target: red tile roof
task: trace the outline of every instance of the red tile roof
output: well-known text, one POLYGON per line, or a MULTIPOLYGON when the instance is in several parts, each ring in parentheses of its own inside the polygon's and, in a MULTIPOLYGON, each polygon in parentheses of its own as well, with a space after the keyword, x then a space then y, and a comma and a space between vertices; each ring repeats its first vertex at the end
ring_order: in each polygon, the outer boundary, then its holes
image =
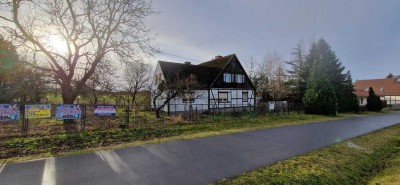
POLYGON ((368 91, 369 87, 372 87, 377 95, 379 96, 383 96, 396 95, 400 96, 400 78, 387 78, 385 79, 380 79, 362 80, 358 80, 354 83, 354 87, 356 95, 362 97, 367 97, 368 95, 368 91))

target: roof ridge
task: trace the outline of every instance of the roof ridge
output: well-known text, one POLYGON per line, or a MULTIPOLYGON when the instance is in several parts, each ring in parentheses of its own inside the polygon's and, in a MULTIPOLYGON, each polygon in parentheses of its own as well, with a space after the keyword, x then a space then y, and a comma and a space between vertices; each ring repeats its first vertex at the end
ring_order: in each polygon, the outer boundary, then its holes
POLYGON ((235 55, 235 53, 231 54, 228 55, 224 56, 223 56, 219 58, 215 58, 211 60, 201 63, 201 64, 214 61, 215 60, 216 60, 227 57, 233 57, 231 56, 235 55))

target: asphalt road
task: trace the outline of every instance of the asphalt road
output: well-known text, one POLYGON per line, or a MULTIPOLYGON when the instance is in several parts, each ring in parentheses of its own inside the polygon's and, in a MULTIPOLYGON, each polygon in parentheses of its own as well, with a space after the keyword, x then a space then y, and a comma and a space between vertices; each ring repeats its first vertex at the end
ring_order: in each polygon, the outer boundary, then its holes
POLYGON ((338 142, 386 127, 400 123, 400 113, 363 117, 293 126, 246 132, 234 134, 215 136, 186 140, 180 140, 156 144, 152 144, 111 151, 103 151, 92 153, 60 157, 10 164, 0 164, 0 184, 4 185, 23 184, 33 185, 38 184, 66 184, 70 185, 87 184, 108 184, 112 185, 133 184, 206 184, 218 181, 223 178, 239 175, 244 172, 264 166, 338 142))

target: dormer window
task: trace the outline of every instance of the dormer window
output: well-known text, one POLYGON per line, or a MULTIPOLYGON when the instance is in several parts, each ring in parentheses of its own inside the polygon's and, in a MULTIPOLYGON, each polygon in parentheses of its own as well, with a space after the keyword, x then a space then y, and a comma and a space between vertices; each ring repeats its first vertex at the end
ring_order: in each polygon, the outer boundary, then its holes
POLYGON ((365 91, 368 92, 369 90, 369 88, 366 88, 365 91))
POLYGON ((384 87, 381 87, 380 90, 380 92, 383 92, 384 91, 384 87))
POLYGON ((229 73, 224 73, 224 82, 227 83, 232 83, 232 77, 233 75, 229 73))

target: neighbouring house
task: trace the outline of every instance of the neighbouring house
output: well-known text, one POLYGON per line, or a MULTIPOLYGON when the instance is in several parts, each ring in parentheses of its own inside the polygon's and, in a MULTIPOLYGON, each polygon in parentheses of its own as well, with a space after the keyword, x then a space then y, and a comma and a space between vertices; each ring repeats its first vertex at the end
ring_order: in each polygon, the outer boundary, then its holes
MULTIPOLYGON (((187 78, 191 75, 195 76, 199 85, 193 92, 191 92, 189 97, 177 97, 171 100, 162 110, 166 112, 180 112, 188 110, 190 105, 193 110, 204 111, 208 111, 214 109, 245 108, 253 107, 255 102, 254 87, 235 53, 227 56, 217 56, 212 60, 196 65, 191 64, 190 62, 178 63, 162 61, 159 61, 155 70, 154 79, 151 88, 153 92, 156 91, 160 83, 176 83, 176 75, 181 79, 187 78)), ((165 102, 165 96, 157 99, 156 101, 157 107, 165 102)), ((152 92, 152 103, 154 99, 154 95, 152 92)))
POLYGON ((382 101, 386 101, 386 104, 390 106, 400 105, 400 78, 396 77, 396 78, 377 79, 365 80, 357 80, 354 84, 354 86, 355 92, 360 101, 360 105, 366 105, 367 101, 367 98, 369 94, 368 91, 370 87, 372 87, 377 95, 381 98, 382 101))

